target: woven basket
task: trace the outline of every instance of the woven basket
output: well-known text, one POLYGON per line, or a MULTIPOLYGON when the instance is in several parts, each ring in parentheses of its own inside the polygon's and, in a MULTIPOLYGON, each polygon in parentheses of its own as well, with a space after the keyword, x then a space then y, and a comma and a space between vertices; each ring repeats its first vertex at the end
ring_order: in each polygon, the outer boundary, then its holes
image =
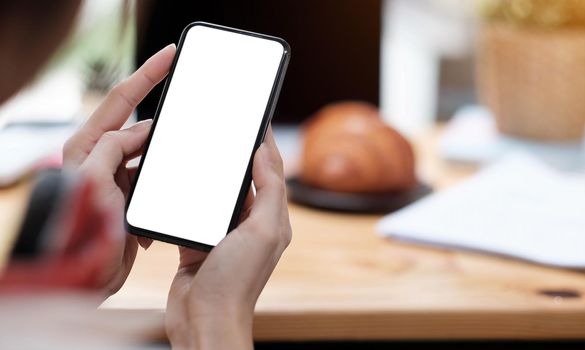
POLYGON ((480 101, 494 113, 499 130, 509 135, 546 141, 559 141, 581 139, 585 130, 585 29, 559 29, 549 30, 534 28, 524 28, 503 23, 494 22, 483 26, 480 31, 478 40, 477 71, 477 82, 480 101))

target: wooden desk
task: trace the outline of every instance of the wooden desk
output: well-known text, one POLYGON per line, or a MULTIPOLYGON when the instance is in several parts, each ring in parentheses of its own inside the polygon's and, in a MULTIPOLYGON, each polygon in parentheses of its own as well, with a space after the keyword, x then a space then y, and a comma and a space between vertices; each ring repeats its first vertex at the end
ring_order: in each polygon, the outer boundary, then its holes
MULTIPOLYGON (((257 340, 430 339, 528 339, 585 338, 585 273, 544 267, 516 261, 464 252, 420 247, 378 237, 374 231, 374 225, 380 216, 346 215, 312 210, 291 204, 291 219, 294 233, 293 242, 286 252, 258 302, 254 333, 257 340), (573 292, 581 296, 573 298, 563 297, 563 292, 573 292)), ((147 252, 140 251, 134 269, 122 290, 105 303, 105 309, 134 309, 149 315, 164 309, 167 292, 177 264, 177 247, 155 242, 147 252)), ((439 160, 435 153, 435 132, 422 138, 417 144, 420 176, 438 188, 445 188, 473 173, 474 169, 447 164, 439 160)), ((26 187, 0 192, 0 209, 6 208, 7 201, 17 200, 26 193, 26 187)))
MULTIPOLYGON (((484 255, 419 247, 379 237, 373 230, 379 216, 348 215, 314 210, 291 204, 290 213, 293 230, 293 240, 260 298, 257 306, 254 332, 257 340, 407 339, 564 338, 585 338, 585 273, 550 268, 484 255), (565 290, 579 292, 580 298, 564 298, 554 294, 565 290)), ((134 269, 125 287, 104 306, 110 308, 164 309, 167 291, 177 264, 176 247, 156 242, 146 253, 140 252, 134 269)), ((437 159, 435 143, 438 130, 420 139, 417 145, 420 176, 438 188, 445 188, 470 175, 476 169, 448 164, 437 159)))

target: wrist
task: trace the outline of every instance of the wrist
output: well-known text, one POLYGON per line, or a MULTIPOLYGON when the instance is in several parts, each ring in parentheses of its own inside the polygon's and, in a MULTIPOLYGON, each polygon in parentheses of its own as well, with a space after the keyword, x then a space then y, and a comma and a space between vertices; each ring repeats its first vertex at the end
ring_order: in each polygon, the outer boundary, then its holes
POLYGON ((227 312, 218 308, 214 313, 202 313, 194 316, 191 321, 193 332, 195 348, 200 349, 253 349, 252 324, 252 316, 246 316, 241 313, 233 312, 227 312))

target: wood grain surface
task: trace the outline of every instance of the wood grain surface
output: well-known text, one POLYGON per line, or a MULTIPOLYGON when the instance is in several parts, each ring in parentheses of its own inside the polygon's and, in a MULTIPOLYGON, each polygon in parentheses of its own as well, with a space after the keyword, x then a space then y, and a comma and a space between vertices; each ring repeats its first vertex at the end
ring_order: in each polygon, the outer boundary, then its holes
POLYGON ((22 217, 25 211, 28 200, 28 197, 32 187, 30 181, 25 180, 11 187, 0 189, 0 270, 4 265, 12 247, 18 231, 22 222, 22 217))
MULTIPOLYGON (((494 256, 424 247, 400 242, 378 236, 373 228, 379 216, 342 214, 314 210, 290 204, 290 212, 294 234, 292 242, 258 301, 254 331, 256 340, 438 339, 585 339, 585 274, 581 272, 551 268, 494 256)), ((152 317, 165 308, 167 294, 178 260, 177 247, 155 242, 147 252, 140 251, 134 268, 125 286, 101 307, 110 310, 132 310, 152 317)), ((436 130, 417 141, 418 172, 421 179, 440 189, 449 187, 473 173, 473 167, 450 164, 442 161, 436 155, 436 130)), ((0 223, 3 233, 27 192, 26 185, 0 192, 0 223)))
MULTIPOLYGON (((254 336, 259 340, 411 339, 534 339, 585 338, 585 273, 545 267, 499 257, 424 247, 403 243, 378 236, 373 228, 380 216, 342 214, 310 209, 290 204, 290 213, 294 238, 257 303, 254 336)), ((166 296, 177 262, 176 247, 156 242, 147 252, 140 252, 136 265, 125 287, 105 304, 104 308, 164 309, 166 296)), ((437 129, 417 141, 418 171, 422 180, 440 189, 449 187, 472 174, 476 168, 442 162, 436 154, 437 129)))

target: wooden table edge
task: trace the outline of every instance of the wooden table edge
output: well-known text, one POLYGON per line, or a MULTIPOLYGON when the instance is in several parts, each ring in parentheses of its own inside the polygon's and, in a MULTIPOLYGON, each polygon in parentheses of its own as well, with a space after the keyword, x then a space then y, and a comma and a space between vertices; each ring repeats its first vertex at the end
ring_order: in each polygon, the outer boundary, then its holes
MULTIPOLYGON (((428 341, 511 340, 585 340, 585 311, 580 310, 572 312, 554 310, 546 311, 532 311, 480 310, 476 312, 439 310, 433 311, 418 311, 407 310, 390 313, 379 311, 364 312, 360 311, 350 312, 292 312, 285 314, 274 312, 257 312, 254 321, 254 341, 396 341, 419 340, 428 341)), ((103 313, 110 316, 139 315, 156 320, 160 327, 151 334, 166 340, 164 325, 164 310, 154 309, 100 309, 103 313)))

